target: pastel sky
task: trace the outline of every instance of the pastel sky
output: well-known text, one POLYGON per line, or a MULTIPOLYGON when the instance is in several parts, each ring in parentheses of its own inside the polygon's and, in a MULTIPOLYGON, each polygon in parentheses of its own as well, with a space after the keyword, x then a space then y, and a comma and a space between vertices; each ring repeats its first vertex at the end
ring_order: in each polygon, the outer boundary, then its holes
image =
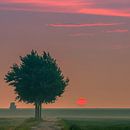
MULTIPOLYGON (((62 98, 61 98, 54 104, 50 105, 46 105, 43 107, 81 107, 76 104, 78 98, 86 98, 88 103, 85 107, 130 107, 130 0, 55 0, 0 0, 0 57, 1 61, 0 66, 0 107, 8 107, 10 102, 14 101, 15 95, 13 91, 3 80, 5 75, 13 63, 19 63, 19 56, 24 55, 33 49, 38 50, 39 54, 43 51, 48 51, 56 58, 64 73, 64 74, 70 78, 70 84, 62 98)), ((27 105, 23 103, 17 103, 17 107, 32 107, 32 105, 27 105)))

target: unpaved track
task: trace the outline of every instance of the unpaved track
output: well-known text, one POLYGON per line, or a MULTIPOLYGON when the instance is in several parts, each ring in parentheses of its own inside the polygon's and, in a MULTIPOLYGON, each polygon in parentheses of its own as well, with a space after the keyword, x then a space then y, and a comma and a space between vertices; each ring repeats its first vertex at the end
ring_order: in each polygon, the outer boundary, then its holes
POLYGON ((48 119, 40 123, 37 127, 31 129, 34 130, 61 130, 61 128, 58 123, 58 120, 56 119, 48 119))

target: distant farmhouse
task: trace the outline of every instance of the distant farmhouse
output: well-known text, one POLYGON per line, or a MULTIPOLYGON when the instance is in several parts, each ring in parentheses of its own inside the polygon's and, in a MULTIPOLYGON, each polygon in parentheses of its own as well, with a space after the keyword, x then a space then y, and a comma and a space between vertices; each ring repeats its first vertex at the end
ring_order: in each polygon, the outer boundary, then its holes
POLYGON ((12 111, 15 111, 17 109, 15 104, 16 103, 12 102, 11 101, 9 109, 12 111))

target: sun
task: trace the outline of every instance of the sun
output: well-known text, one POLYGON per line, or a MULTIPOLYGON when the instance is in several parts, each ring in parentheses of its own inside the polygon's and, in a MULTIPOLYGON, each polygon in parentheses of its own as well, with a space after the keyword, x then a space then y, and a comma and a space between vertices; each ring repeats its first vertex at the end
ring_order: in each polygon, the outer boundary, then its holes
POLYGON ((76 104, 81 106, 85 106, 88 102, 89 101, 85 98, 80 97, 82 98, 77 99, 76 104))

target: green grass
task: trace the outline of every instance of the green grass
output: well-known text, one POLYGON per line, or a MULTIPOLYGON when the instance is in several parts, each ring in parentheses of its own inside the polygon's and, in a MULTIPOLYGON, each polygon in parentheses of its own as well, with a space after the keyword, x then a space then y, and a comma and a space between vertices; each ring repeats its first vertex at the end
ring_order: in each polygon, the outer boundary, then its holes
POLYGON ((66 120, 62 120, 61 123, 62 123, 64 127, 63 130, 130 130, 130 119, 127 120, 123 119, 82 119, 78 120, 72 119, 64 119, 66 120))
POLYGON ((0 118, 0 130, 31 130, 31 127, 38 125, 40 122, 41 121, 36 121, 36 120, 32 118, 28 119, 18 118, 0 118))
POLYGON ((14 130, 16 126, 20 125, 25 119, 19 118, 0 118, 0 130, 14 130))
POLYGON ((37 121, 33 118, 32 118, 25 120, 21 125, 17 126, 14 130, 31 130, 32 127, 37 126, 40 122, 41 121, 37 121))

